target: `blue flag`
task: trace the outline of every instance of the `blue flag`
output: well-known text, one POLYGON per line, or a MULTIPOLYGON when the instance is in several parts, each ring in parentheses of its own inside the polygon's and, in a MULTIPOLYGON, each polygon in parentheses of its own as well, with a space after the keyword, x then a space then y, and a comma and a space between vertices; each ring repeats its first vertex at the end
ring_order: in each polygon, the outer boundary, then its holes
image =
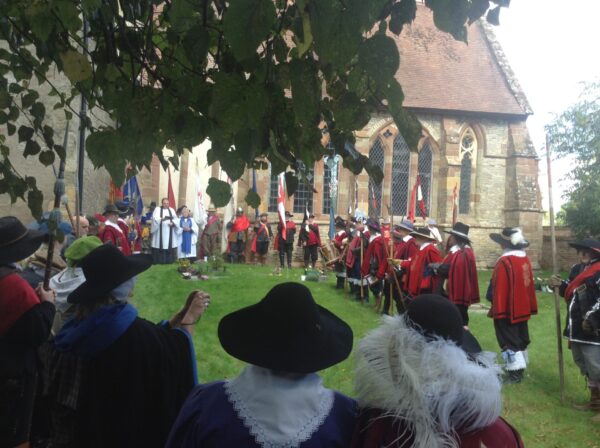
POLYGON ((129 204, 133 205, 135 207, 136 217, 141 217, 143 210, 143 202, 140 189, 137 182, 136 175, 127 180, 124 185, 122 189, 123 195, 123 200, 128 200, 129 204))

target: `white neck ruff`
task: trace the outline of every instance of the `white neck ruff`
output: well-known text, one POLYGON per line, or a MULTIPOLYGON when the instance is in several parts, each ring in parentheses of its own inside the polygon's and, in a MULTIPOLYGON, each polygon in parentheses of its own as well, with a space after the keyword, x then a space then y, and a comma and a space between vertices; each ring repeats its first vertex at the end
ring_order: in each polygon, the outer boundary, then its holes
POLYGON ((403 419, 414 436, 414 448, 445 448, 457 446, 453 435, 455 431, 468 432, 488 426, 498 418, 501 410, 501 384, 499 378, 500 369, 495 363, 495 354, 480 353, 477 357, 479 363, 471 361, 463 350, 452 342, 441 339, 430 341, 408 324, 405 316, 384 317, 382 325, 371 332, 361 341, 355 356, 356 363, 355 388, 360 406, 382 409, 384 415, 403 419))
POLYGON ((502 257, 511 256, 522 257, 526 257, 526 252, 522 250, 507 250, 500 256, 502 257))
POLYGON ((316 373, 304 375, 288 374, 279 374, 267 369, 249 364, 234 380, 226 382, 225 387, 226 394, 236 413, 261 447, 268 448, 293 448, 310 439, 323 423, 332 409, 334 398, 333 391, 325 388, 320 377, 316 373))

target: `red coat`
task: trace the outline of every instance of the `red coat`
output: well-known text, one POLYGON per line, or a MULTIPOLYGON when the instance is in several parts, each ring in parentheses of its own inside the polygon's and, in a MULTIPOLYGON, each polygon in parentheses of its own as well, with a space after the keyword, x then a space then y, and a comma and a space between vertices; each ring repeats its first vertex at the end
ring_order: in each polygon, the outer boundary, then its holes
POLYGON ((478 280, 475 259, 473 251, 470 247, 466 246, 464 248, 460 248, 454 252, 450 251, 443 260, 443 264, 449 265, 449 269, 447 283, 447 291, 449 300, 458 305, 468 306, 474 303, 478 303, 480 299, 478 280))
POLYGON ((437 263, 442 261, 441 255, 435 244, 431 243, 426 246, 420 248, 412 259, 404 261, 401 265, 406 272, 405 277, 405 288, 413 298, 422 293, 430 292, 434 291, 437 280, 427 268, 430 263, 437 263))
POLYGON ((0 336, 2 336, 29 310, 40 303, 38 296, 31 286, 22 278, 15 271, 0 279, 0 310, 3 310, 0 314, 0 336))
POLYGON ((361 272, 364 277, 370 274, 372 264, 376 268, 376 272, 375 276, 379 279, 383 279, 388 269, 387 254, 384 238, 380 235, 378 235, 368 244, 361 267, 361 272))
POLYGON ((343 249, 344 245, 342 242, 342 240, 347 237, 345 236, 347 235, 345 231, 340 231, 335 234, 333 241, 334 246, 341 252, 343 249))
POLYGON ((307 224, 302 224, 301 229, 299 235, 298 246, 321 246, 320 234, 319 233, 319 228, 317 224, 308 224, 308 232, 306 229, 307 224))
POLYGON ((112 226, 107 223, 101 233, 98 235, 102 242, 112 244, 114 245, 126 255, 131 255, 131 250, 126 235, 124 235, 122 231, 112 226))
POLYGON ((532 314, 537 314, 537 302, 535 292, 535 287, 530 260, 527 256, 507 255, 499 258, 494 268, 491 285, 492 289, 492 306, 488 316, 497 319, 509 319, 512 324, 529 320, 532 314))
MULTIPOLYGON (((358 417, 351 448, 409 447, 413 445, 414 440, 412 430, 405 419, 397 418, 378 409, 368 408, 361 411, 358 417)), ((517 430, 500 417, 495 422, 488 426, 469 433, 462 433, 459 429, 454 436, 458 446, 462 448, 479 448, 483 447, 494 448, 523 448, 524 445, 517 430)))
POLYGON ((406 241, 403 239, 399 241, 394 244, 394 257, 392 258, 403 260, 409 260, 414 257, 418 250, 418 246, 417 246, 414 238, 411 237, 406 241))

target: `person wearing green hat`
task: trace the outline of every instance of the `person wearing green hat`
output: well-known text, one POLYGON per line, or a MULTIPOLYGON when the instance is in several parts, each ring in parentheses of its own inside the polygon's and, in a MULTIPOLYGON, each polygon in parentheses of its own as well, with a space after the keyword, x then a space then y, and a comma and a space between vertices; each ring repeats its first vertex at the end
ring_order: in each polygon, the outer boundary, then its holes
POLYGON ((82 270, 79 266, 80 261, 90 252, 104 243, 96 236, 86 236, 76 240, 69 246, 65 252, 67 267, 50 279, 50 286, 56 293, 56 312, 52 328, 53 333, 56 334, 62 327, 65 321, 72 316, 74 307, 67 302, 67 296, 86 280, 82 270))

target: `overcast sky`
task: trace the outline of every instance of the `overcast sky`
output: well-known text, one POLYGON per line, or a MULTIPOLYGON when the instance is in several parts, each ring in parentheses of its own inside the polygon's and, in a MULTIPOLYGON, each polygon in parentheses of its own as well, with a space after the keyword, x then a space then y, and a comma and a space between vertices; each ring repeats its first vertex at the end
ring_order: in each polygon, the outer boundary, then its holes
MULTIPOLYGON (((600 15, 600 0, 512 0, 509 8, 503 8, 500 17, 500 26, 493 28, 518 79, 535 113, 528 120, 529 130, 538 153, 541 157, 539 182, 543 193, 543 209, 548 209, 546 168, 544 148, 544 125, 550 122, 554 114, 558 114, 576 101, 581 90, 580 82, 600 79, 600 61, 598 45, 600 41, 600 27, 597 22, 600 15)), ((566 185, 560 180, 569 164, 554 161, 552 165, 554 207, 557 211, 563 201, 561 195, 566 185)))

